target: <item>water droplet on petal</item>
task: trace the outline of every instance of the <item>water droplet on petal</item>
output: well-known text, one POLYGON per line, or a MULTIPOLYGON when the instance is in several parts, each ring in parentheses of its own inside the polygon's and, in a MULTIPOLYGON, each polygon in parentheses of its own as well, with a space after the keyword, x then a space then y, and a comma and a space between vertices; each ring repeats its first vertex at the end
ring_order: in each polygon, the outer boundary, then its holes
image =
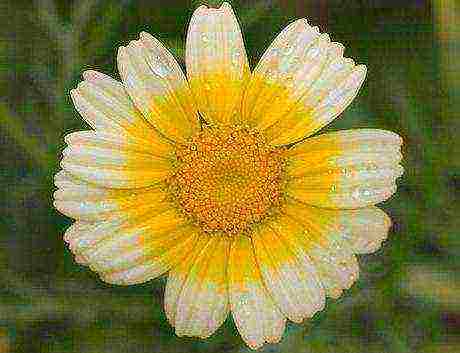
POLYGON ((153 70, 156 75, 162 78, 165 78, 169 73, 169 69, 162 65, 160 66, 156 66, 153 70))
POLYGON ((281 52, 279 48, 273 48, 271 51, 271 55, 276 57, 280 56, 281 52))
POLYGON ((353 190, 352 196, 354 199, 359 200, 370 198, 372 195, 372 194, 371 190, 362 188, 356 188, 354 192, 353 190))
POLYGON ((232 57, 232 63, 234 66, 238 66, 240 62, 241 52, 237 49, 233 52, 232 57))
POLYGON ((308 51, 306 56, 308 56, 306 57, 312 60, 315 59, 319 56, 320 52, 319 48, 312 48, 312 49, 308 51))

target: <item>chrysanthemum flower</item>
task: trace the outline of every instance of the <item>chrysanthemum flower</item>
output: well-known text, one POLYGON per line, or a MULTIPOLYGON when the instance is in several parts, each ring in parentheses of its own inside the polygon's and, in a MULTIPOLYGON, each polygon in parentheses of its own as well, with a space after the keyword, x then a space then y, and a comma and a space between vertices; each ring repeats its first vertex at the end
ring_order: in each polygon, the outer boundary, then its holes
POLYGON ((287 319, 298 323, 323 309, 326 296, 337 298, 358 279, 357 255, 377 250, 386 236, 391 223, 389 217, 374 205, 389 198, 396 190, 395 180, 402 174, 400 146, 402 139, 392 132, 372 129, 347 130, 311 136, 338 116, 356 96, 365 78, 366 68, 343 56, 344 47, 302 19, 287 26, 269 47, 254 70, 250 71, 240 28, 231 7, 225 3, 218 9, 199 7, 194 13, 189 26, 186 47, 187 79, 173 56, 159 41, 146 32, 117 52, 121 82, 95 71, 84 71, 84 80, 71 93, 76 109, 93 130, 70 133, 65 139, 68 146, 63 152, 62 169, 56 176, 55 207, 77 221, 66 232, 65 239, 78 262, 96 271, 105 282, 122 285, 141 283, 168 273, 164 304, 167 317, 178 335, 208 337, 222 324, 230 312, 244 341, 253 349, 281 339, 287 319))

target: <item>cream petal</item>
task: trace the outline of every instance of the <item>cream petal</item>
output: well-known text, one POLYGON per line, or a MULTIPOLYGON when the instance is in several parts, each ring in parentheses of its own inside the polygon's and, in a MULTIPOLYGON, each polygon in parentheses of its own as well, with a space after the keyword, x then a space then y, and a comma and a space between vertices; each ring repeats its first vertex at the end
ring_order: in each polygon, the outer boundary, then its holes
POLYGON ((148 121, 166 136, 174 140, 181 141, 188 138, 195 132, 199 130, 199 119, 189 87, 183 72, 171 53, 156 39, 146 32, 141 32, 139 40, 131 41, 127 47, 120 47, 118 53, 118 66, 124 86, 134 103, 148 121))
POLYGON ((83 263, 100 274, 101 278, 108 283, 125 285, 144 282, 160 275, 166 272, 186 255, 192 248, 197 239, 197 229, 191 226, 174 210, 155 211, 151 209, 135 214, 127 214, 92 223, 77 221, 67 231, 64 238, 77 260, 83 259, 83 263))
POLYGON ((310 26, 305 20, 301 19, 289 25, 278 36, 264 54, 254 71, 243 100, 242 111, 244 120, 262 130, 273 145, 281 145, 294 142, 312 134, 330 122, 346 108, 357 94, 364 80, 366 73, 365 65, 356 66, 351 59, 343 58, 343 46, 339 43, 331 43, 328 34, 320 33, 317 27, 310 26))
POLYGON ((72 226, 68 228, 63 239, 69 244, 70 249, 76 254, 80 254, 87 255, 92 252, 97 250, 96 246, 103 244, 111 244, 110 242, 121 240, 130 239, 137 240, 128 236, 120 240, 118 235, 124 232, 133 236, 139 231, 141 235, 148 231, 155 234, 173 230, 182 225, 187 223, 185 219, 174 209, 171 206, 163 208, 156 208, 155 205, 150 206, 146 205, 106 219, 98 222, 77 221, 72 226))
POLYGON ((168 194, 158 186, 154 187, 131 189, 119 189, 103 188, 86 182, 71 175, 63 170, 62 170, 55 175, 55 185, 59 188, 54 193, 54 207, 64 214, 75 219, 86 221, 94 221, 103 220, 125 212, 136 212, 141 208, 156 208, 161 209, 168 205, 166 198, 168 194))
POLYGON ((65 137, 68 147, 64 149, 61 167, 65 170, 78 178, 102 187, 121 188, 136 188, 149 186, 158 183, 169 175, 173 158, 173 150, 169 144, 164 144, 159 147, 151 149, 147 141, 128 135, 117 134, 95 131, 84 131, 69 134, 65 137))
POLYGON ((294 238, 298 247, 308 257, 309 261, 313 266, 317 275, 318 279, 328 296, 337 297, 341 294, 342 290, 350 287, 357 278, 358 269, 356 259, 347 245, 333 234, 329 234, 320 241, 312 229, 314 229, 314 224, 308 228, 296 222, 288 217, 281 217, 273 220, 272 226, 281 234, 291 234, 290 242, 294 238))
POLYGON ((292 199, 288 199, 283 208, 283 214, 285 215, 284 224, 290 224, 293 228, 292 232, 299 234, 298 238, 309 257, 315 265, 321 281, 329 296, 335 298, 341 295, 342 291, 349 288, 357 279, 359 275, 359 268, 355 253, 361 253, 375 250, 386 237, 389 227, 387 215, 375 207, 353 210, 342 210, 322 209, 306 205, 292 199))
POLYGON ((376 252, 381 246, 383 241, 386 240, 388 233, 392 223, 390 217, 383 211, 376 207, 370 207, 356 210, 345 210, 341 212, 339 223, 349 245, 354 252, 360 254, 366 254, 376 252))
POLYGON ((172 326, 175 326, 175 322, 176 316, 178 299, 181 293, 181 291, 189 273, 190 269, 200 253, 208 246, 211 239, 210 237, 205 235, 206 236, 200 236, 192 252, 169 273, 164 296, 164 306, 166 315, 168 320, 172 326))
MULTIPOLYGON (((226 237, 212 237, 206 245, 193 260, 187 263, 188 266, 176 267, 170 274, 168 281, 172 281, 165 295, 171 297, 165 305, 170 311, 174 306, 175 314, 168 316, 178 336, 197 336, 203 338, 209 337, 224 322, 229 310, 227 282, 227 265, 230 242, 226 237), (172 298, 177 298, 176 303, 172 305, 172 298), (179 286, 178 282, 183 282, 179 286)), ((207 237, 203 233, 201 237, 207 237)))
POLYGON ((157 144, 161 146, 163 142, 161 137, 151 125, 145 120, 140 112, 136 108, 126 92, 122 83, 102 73, 92 70, 88 70, 83 73, 84 81, 80 82, 76 89, 71 90, 71 96, 76 109, 87 123, 94 129, 99 131, 110 132, 114 134, 129 134, 146 140, 151 142, 151 147, 155 148, 157 144))
POLYGON ((325 295, 314 266, 296 239, 297 235, 290 232, 285 232, 272 220, 254 230, 253 234, 251 235, 258 265, 260 269, 265 286, 283 314, 292 321, 299 322, 306 318, 312 317, 316 312, 322 310, 325 304, 325 295))
POLYGON ((283 334, 286 320, 284 315, 279 310, 264 287, 261 275, 257 265, 251 241, 248 237, 242 236, 234 240, 231 248, 229 260, 229 283, 230 305, 235 323, 243 339, 250 348, 255 349, 262 347, 265 342, 269 343, 278 342, 283 334))
POLYGON ((401 149, 402 139, 397 135, 389 131, 369 129, 356 129, 329 133, 308 139, 288 151, 288 160, 286 172, 289 177, 286 183, 286 194, 310 205, 327 208, 350 209, 364 207, 376 204, 389 198, 396 190, 396 179, 403 174, 403 167, 398 163, 402 160, 401 149))
POLYGON ((228 124, 237 123, 240 119, 239 113, 243 92, 250 75, 249 65, 239 24, 231 7, 228 3, 224 2, 219 9, 200 6, 194 13, 190 22, 187 38, 186 57, 187 73, 191 88, 201 113, 207 122, 214 124, 228 124))
POLYGON ((148 244, 141 257, 131 251, 129 259, 124 259, 116 264, 119 266, 124 266, 124 269, 117 268, 116 270, 111 269, 101 274, 101 279, 108 283, 126 285, 141 283, 159 276, 165 273, 172 268, 193 250, 198 238, 196 230, 186 227, 185 229, 181 229, 177 232, 168 234, 167 236, 148 243, 148 244), (132 263, 136 264, 133 268, 130 264, 132 263))
POLYGON ((325 289, 327 295, 332 298, 339 298, 344 289, 349 289, 359 277, 359 265, 355 255, 347 255, 340 249, 337 250, 332 246, 328 248, 324 248, 320 246, 313 246, 308 253, 313 263, 314 263, 322 284, 325 289))
POLYGON ((339 210, 318 208, 313 206, 306 205, 294 199, 288 199, 286 204, 283 209, 286 214, 313 229, 308 236, 313 237, 316 235, 319 240, 327 237, 331 234, 345 244, 348 252, 359 254, 371 253, 379 249, 383 241, 387 238, 388 232, 391 226, 391 220, 387 214, 376 206, 351 210, 339 210))

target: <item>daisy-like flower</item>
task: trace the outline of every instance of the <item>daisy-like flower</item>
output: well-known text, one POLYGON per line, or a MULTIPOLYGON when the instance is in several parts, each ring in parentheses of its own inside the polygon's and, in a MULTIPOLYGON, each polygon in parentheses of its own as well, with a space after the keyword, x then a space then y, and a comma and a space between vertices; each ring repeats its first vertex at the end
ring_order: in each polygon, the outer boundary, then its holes
POLYGON ((250 71, 240 28, 230 5, 224 3, 219 9, 200 7, 194 13, 189 26, 186 47, 187 79, 172 54, 148 32, 118 50, 118 64, 121 82, 95 71, 84 71, 82 82, 71 93, 75 107, 92 129, 68 134, 60 170, 55 177, 56 191, 54 196, 56 208, 76 221, 66 232, 65 239, 78 262, 96 271, 104 282, 121 285, 141 283, 168 273, 164 306, 169 321, 179 336, 208 337, 222 324, 230 312, 244 341, 253 349, 281 339, 287 319, 298 323, 324 308, 326 297, 337 298, 358 279, 357 255, 376 251, 386 236, 391 223, 389 217, 374 205, 389 198, 396 190, 395 180, 401 175, 401 137, 391 132, 373 129, 349 130, 311 136, 338 116, 356 96, 365 78, 366 68, 343 56, 344 47, 302 19, 292 23, 281 32, 264 54, 254 71, 250 71))

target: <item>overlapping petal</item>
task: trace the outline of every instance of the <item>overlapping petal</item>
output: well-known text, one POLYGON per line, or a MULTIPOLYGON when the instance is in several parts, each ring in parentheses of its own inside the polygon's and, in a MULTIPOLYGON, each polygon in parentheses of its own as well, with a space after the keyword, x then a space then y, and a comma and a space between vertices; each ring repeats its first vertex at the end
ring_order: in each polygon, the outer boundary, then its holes
POLYGON ((339 297, 343 290, 348 288, 356 281, 359 271, 358 264, 355 256, 349 245, 344 240, 340 235, 334 232, 330 232, 319 222, 309 222, 316 213, 308 213, 309 209, 302 209, 302 204, 288 204, 285 209, 286 214, 273 221, 280 232, 290 233, 297 236, 297 241, 301 244, 300 246, 307 255, 313 265, 318 276, 319 280, 327 295, 335 298, 339 297))
POLYGON ((290 231, 281 230, 273 220, 257 227, 251 235, 256 257, 264 283, 271 296, 283 314, 292 321, 300 322, 312 316, 324 307, 325 301, 324 291, 315 268, 298 241, 299 234, 290 231))
POLYGON ((195 249, 195 253, 170 272, 165 294, 165 308, 169 321, 175 328, 176 334, 180 336, 196 336, 204 338, 210 336, 223 323, 229 312, 229 305, 227 275, 228 256, 230 248, 230 240, 225 237, 210 237, 205 234, 201 234, 200 244, 195 249))
POLYGON ((189 24, 186 47, 186 57, 187 73, 191 88, 196 99, 199 109, 206 121, 215 124, 229 124, 241 121, 240 109, 242 95, 250 74, 248 62, 240 27, 231 7, 228 3, 224 3, 218 9, 201 6, 195 11, 189 24))
POLYGON ((186 79, 180 67, 170 52, 156 39, 146 32, 141 32, 139 40, 131 41, 128 46, 119 48, 118 55, 118 67, 125 88, 134 103, 148 121, 167 137, 177 141, 183 141, 199 129, 199 119, 193 99, 186 79))
POLYGON ((349 289, 359 276, 359 268, 355 254, 372 252, 378 249, 385 238, 391 223, 388 216, 382 211, 375 207, 353 210, 329 210, 306 205, 289 198, 283 208, 282 216, 274 221, 280 229, 297 235, 302 247, 314 265, 323 286, 328 296, 335 298, 339 297, 344 289, 349 289))
POLYGON ((326 247, 331 242, 330 238, 337 243, 339 248, 343 248, 341 251, 348 256, 352 253, 354 254, 371 253, 379 249, 382 243, 386 238, 391 225, 391 221, 388 215, 380 209, 374 206, 351 210, 341 210, 325 209, 307 205, 293 199, 288 199, 283 208, 283 213, 300 225, 305 229, 306 236, 314 242, 326 247))
POLYGON ((251 348, 256 349, 261 347, 265 342, 270 343, 278 342, 283 334, 285 326, 286 318, 280 311, 267 291, 263 282, 255 256, 251 240, 245 236, 241 236, 234 240, 230 253, 228 274, 230 302, 231 309, 235 323, 243 339, 251 348))
POLYGON ((72 133, 66 136, 65 140, 68 145, 64 150, 61 165, 64 170, 79 178, 102 187, 123 188, 136 188, 149 186, 159 182, 171 173, 171 164, 173 160, 173 149, 169 143, 161 141, 149 141, 132 136, 98 131, 84 131, 72 133))
POLYGON ((402 157, 401 150, 402 139, 394 133, 382 130, 368 129, 357 129, 335 132, 321 135, 304 141, 288 151, 288 163, 286 169, 288 180, 286 187, 287 194, 310 205, 328 208, 358 208, 376 204, 389 198, 396 190, 396 179, 402 175, 404 169, 399 163, 402 157))
POLYGON ((191 251, 198 235, 196 228, 192 226, 176 211, 170 208, 165 208, 158 210, 153 207, 144 207, 97 222, 76 221, 65 233, 65 240, 79 262, 87 265, 99 274, 103 280, 109 283, 125 285, 144 282, 157 277, 167 271, 191 251))
POLYGON ((83 73, 84 80, 78 84, 76 89, 71 90, 71 96, 76 109, 87 123, 94 129, 98 131, 127 135, 128 134, 144 140, 152 141, 154 145, 165 143, 152 126, 144 118, 134 105, 126 92, 122 83, 102 73, 92 70, 88 70, 83 73))
POLYGON ((264 132, 272 144, 277 145, 292 143, 312 134, 327 124, 340 114, 351 102, 356 95, 364 80, 366 72, 365 65, 356 65, 351 59, 343 58, 343 45, 336 43, 331 43, 329 36, 325 33, 321 34, 317 27, 310 26, 304 18, 292 23, 281 32, 264 54, 253 73, 252 77, 244 96, 242 109, 243 119, 264 132))
POLYGON ((155 186, 143 188, 131 189, 117 189, 100 187, 77 178, 62 169, 55 177, 55 184, 58 188, 54 194, 54 206, 62 213, 72 218, 86 222, 101 221, 117 215, 136 213, 146 209, 160 210, 169 206, 167 198, 168 195, 162 186, 155 186))

